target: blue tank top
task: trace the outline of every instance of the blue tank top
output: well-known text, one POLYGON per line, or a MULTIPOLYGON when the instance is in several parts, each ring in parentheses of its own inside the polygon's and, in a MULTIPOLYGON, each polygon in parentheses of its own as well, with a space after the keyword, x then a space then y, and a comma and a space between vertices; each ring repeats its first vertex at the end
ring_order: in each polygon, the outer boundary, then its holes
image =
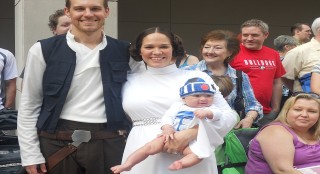
POLYGON ((182 65, 179 66, 179 68, 185 67, 190 65, 187 64, 188 60, 188 57, 189 59, 190 55, 188 55, 182 65))

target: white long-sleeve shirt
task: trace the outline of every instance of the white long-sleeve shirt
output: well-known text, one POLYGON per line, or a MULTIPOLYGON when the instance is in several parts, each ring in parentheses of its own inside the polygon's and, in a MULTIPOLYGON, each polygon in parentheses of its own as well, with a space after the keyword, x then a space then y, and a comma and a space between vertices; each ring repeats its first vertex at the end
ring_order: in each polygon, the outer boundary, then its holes
MULTIPOLYGON (((93 49, 91 49, 80 43, 76 42, 73 35, 68 31, 67 36, 67 45, 74 51, 76 52, 76 67, 71 86, 61 113, 60 118, 74 121, 90 123, 103 123, 107 121, 104 103, 99 57, 99 51, 103 49, 107 46, 107 41, 104 36, 102 42, 93 49)), ((40 111, 43 99, 42 84, 43 74, 46 68, 46 63, 45 63, 41 48, 41 44, 37 42, 30 48, 27 59, 23 87, 18 115, 18 133, 22 164, 24 166, 43 163, 46 161, 40 151, 36 125, 40 111)), ((140 63, 131 60, 130 63, 136 72, 140 67, 140 63)))

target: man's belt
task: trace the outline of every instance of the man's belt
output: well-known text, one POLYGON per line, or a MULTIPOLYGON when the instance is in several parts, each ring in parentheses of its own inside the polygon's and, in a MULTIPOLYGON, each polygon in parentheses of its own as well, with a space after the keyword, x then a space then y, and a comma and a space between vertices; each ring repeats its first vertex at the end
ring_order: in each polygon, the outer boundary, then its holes
POLYGON ((81 140, 82 136, 84 139, 86 136, 90 136, 90 139, 95 140, 105 139, 114 138, 125 133, 124 132, 123 130, 113 131, 115 132, 105 131, 88 131, 80 130, 77 130, 73 131, 57 131, 54 133, 49 133, 44 131, 40 131, 39 136, 51 139, 63 140, 68 141, 76 141, 71 137, 76 136, 76 138, 81 140))
POLYGON ((51 139, 63 140, 67 140, 73 141, 73 142, 62 148, 47 158, 47 170, 49 171, 61 161, 69 155, 75 151, 76 151, 80 144, 84 142, 89 142, 90 140, 94 140, 105 139, 114 138, 120 136, 124 136, 125 132, 126 131, 120 130, 116 132, 102 131, 90 131, 80 130, 77 130, 73 131, 56 131, 56 132, 52 134, 44 131, 39 131, 39 136, 51 139))

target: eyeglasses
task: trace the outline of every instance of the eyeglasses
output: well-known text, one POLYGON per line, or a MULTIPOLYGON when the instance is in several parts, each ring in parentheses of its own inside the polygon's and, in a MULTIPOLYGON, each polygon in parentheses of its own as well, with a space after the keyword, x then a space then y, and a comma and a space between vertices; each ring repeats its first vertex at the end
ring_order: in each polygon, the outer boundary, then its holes
POLYGON ((310 95, 312 97, 318 99, 320 99, 320 95, 316 93, 312 92, 296 91, 298 92, 295 92, 291 95, 294 97, 299 95, 302 94, 310 95))

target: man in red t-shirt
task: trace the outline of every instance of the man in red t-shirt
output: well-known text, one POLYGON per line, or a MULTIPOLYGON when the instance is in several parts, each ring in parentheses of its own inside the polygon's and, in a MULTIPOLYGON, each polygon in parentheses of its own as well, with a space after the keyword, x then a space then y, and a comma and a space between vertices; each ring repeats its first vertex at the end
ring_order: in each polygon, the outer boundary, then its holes
POLYGON ((285 74, 285 70, 281 62, 280 57, 278 52, 274 50, 263 45, 264 41, 269 35, 268 29, 268 25, 264 22, 260 20, 255 19, 251 19, 243 23, 241 27, 241 40, 240 51, 238 54, 230 64, 233 68, 241 70, 248 74, 255 96, 260 103, 262 104, 264 113, 264 117, 259 122, 260 126, 266 124, 273 120, 277 115, 280 109, 280 104, 282 93, 282 87, 281 76, 285 74))

